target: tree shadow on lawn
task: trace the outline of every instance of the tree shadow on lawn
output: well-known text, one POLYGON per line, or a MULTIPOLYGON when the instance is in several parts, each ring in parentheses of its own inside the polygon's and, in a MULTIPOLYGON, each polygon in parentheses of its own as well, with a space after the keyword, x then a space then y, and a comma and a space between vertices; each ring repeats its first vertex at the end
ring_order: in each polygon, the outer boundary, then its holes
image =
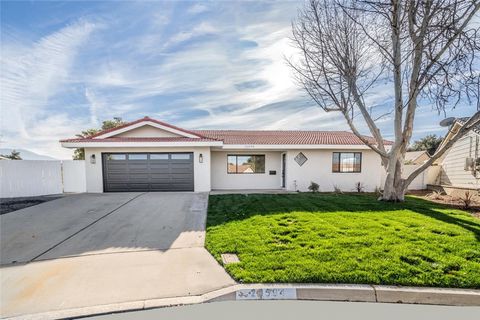
POLYGON ((407 197, 405 202, 399 203, 382 202, 377 200, 374 194, 321 194, 299 193, 297 194, 257 194, 245 195, 239 194, 210 196, 207 220, 207 227, 221 225, 233 221, 243 220, 258 215, 283 214, 299 211, 310 212, 350 212, 355 213, 396 211, 401 210, 409 210, 435 219, 442 222, 458 226, 474 234, 476 239, 480 241, 480 221, 466 213, 462 214, 457 210, 444 205, 413 197, 407 197), (437 210, 450 210, 449 214, 437 210))

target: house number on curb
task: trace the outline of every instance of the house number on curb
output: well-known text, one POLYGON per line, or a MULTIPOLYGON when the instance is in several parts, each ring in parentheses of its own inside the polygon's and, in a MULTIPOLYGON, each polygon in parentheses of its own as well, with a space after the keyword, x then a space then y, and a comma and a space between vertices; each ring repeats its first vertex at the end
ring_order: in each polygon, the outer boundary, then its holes
POLYGON ((236 300, 279 300, 284 299, 293 300, 297 298, 296 292, 296 288, 277 288, 273 289, 243 289, 236 291, 236 300))

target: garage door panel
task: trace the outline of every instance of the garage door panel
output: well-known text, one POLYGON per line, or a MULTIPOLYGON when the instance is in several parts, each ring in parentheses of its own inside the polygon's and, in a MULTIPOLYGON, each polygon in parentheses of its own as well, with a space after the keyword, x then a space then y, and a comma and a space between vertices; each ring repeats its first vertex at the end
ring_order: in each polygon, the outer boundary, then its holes
POLYGON ((132 178, 134 178, 139 177, 144 179, 148 179, 149 174, 148 173, 148 169, 141 170, 135 169, 130 169, 129 173, 129 177, 132 178))
POLYGON ((170 174, 174 175, 179 174, 192 175, 193 172, 189 171, 191 170, 186 171, 188 170, 176 169, 172 169, 170 173, 170 174))
POLYGON ((127 175, 123 173, 117 173, 119 174, 113 173, 107 173, 108 181, 111 181, 116 180, 116 181, 120 180, 120 181, 124 180, 128 180, 128 175, 127 175))
POLYGON ((175 175, 172 175, 172 180, 175 181, 184 181, 189 182, 191 181, 190 176, 191 175, 186 175, 179 174, 175 175))
POLYGON ((109 168, 109 172, 111 172, 124 173, 128 168, 128 166, 127 165, 123 166, 114 165, 110 165, 109 168))
POLYGON ((129 187, 127 183, 109 183, 108 186, 109 190, 112 191, 121 191, 129 187))
POLYGON ((130 190, 140 191, 149 189, 149 184, 141 183, 129 183, 128 186, 130 190))
POLYGON ((163 170, 168 170, 169 166, 169 164, 167 163, 150 163, 150 168, 153 169, 158 169, 160 170, 165 169, 163 170))
POLYGON ((130 153, 122 160, 125 156, 117 154, 103 154, 104 186, 106 191, 194 191, 193 164, 193 153, 130 153))

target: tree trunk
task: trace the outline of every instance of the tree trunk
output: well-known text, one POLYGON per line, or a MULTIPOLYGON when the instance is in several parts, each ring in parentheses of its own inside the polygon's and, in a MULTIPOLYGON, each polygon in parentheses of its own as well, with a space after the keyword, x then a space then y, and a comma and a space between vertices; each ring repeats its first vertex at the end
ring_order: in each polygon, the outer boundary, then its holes
POLYGON ((405 197, 405 188, 404 188, 402 183, 401 183, 397 185, 389 185, 385 184, 385 185, 382 197, 381 196, 380 200, 385 201, 396 202, 400 202, 404 201, 405 197))
POLYGON ((404 179, 402 179, 403 156, 401 154, 397 154, 393 153, 388 162, 387 172, 387 176, 385 180, 384 189, 382 196, 379 200, 385 201, 389 201, 398 202, 404 201, 406 188, 405 187, 404 179))

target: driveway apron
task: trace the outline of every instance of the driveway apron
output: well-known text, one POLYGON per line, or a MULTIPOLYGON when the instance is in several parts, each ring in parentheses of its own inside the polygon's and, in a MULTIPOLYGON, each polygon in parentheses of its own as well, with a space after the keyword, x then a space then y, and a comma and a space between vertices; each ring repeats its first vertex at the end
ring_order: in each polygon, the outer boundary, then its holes
POLYGON ((107 194, 86 194, 70 196, 4 215, 1 221, 2 238, 1 301, 1 317, 7 317, 84 307, 180 296, 197 295, 231 285, 234 281, 203 247, 205 236, 205 226, 208 195, 196 193, 111 193, 107 194))

